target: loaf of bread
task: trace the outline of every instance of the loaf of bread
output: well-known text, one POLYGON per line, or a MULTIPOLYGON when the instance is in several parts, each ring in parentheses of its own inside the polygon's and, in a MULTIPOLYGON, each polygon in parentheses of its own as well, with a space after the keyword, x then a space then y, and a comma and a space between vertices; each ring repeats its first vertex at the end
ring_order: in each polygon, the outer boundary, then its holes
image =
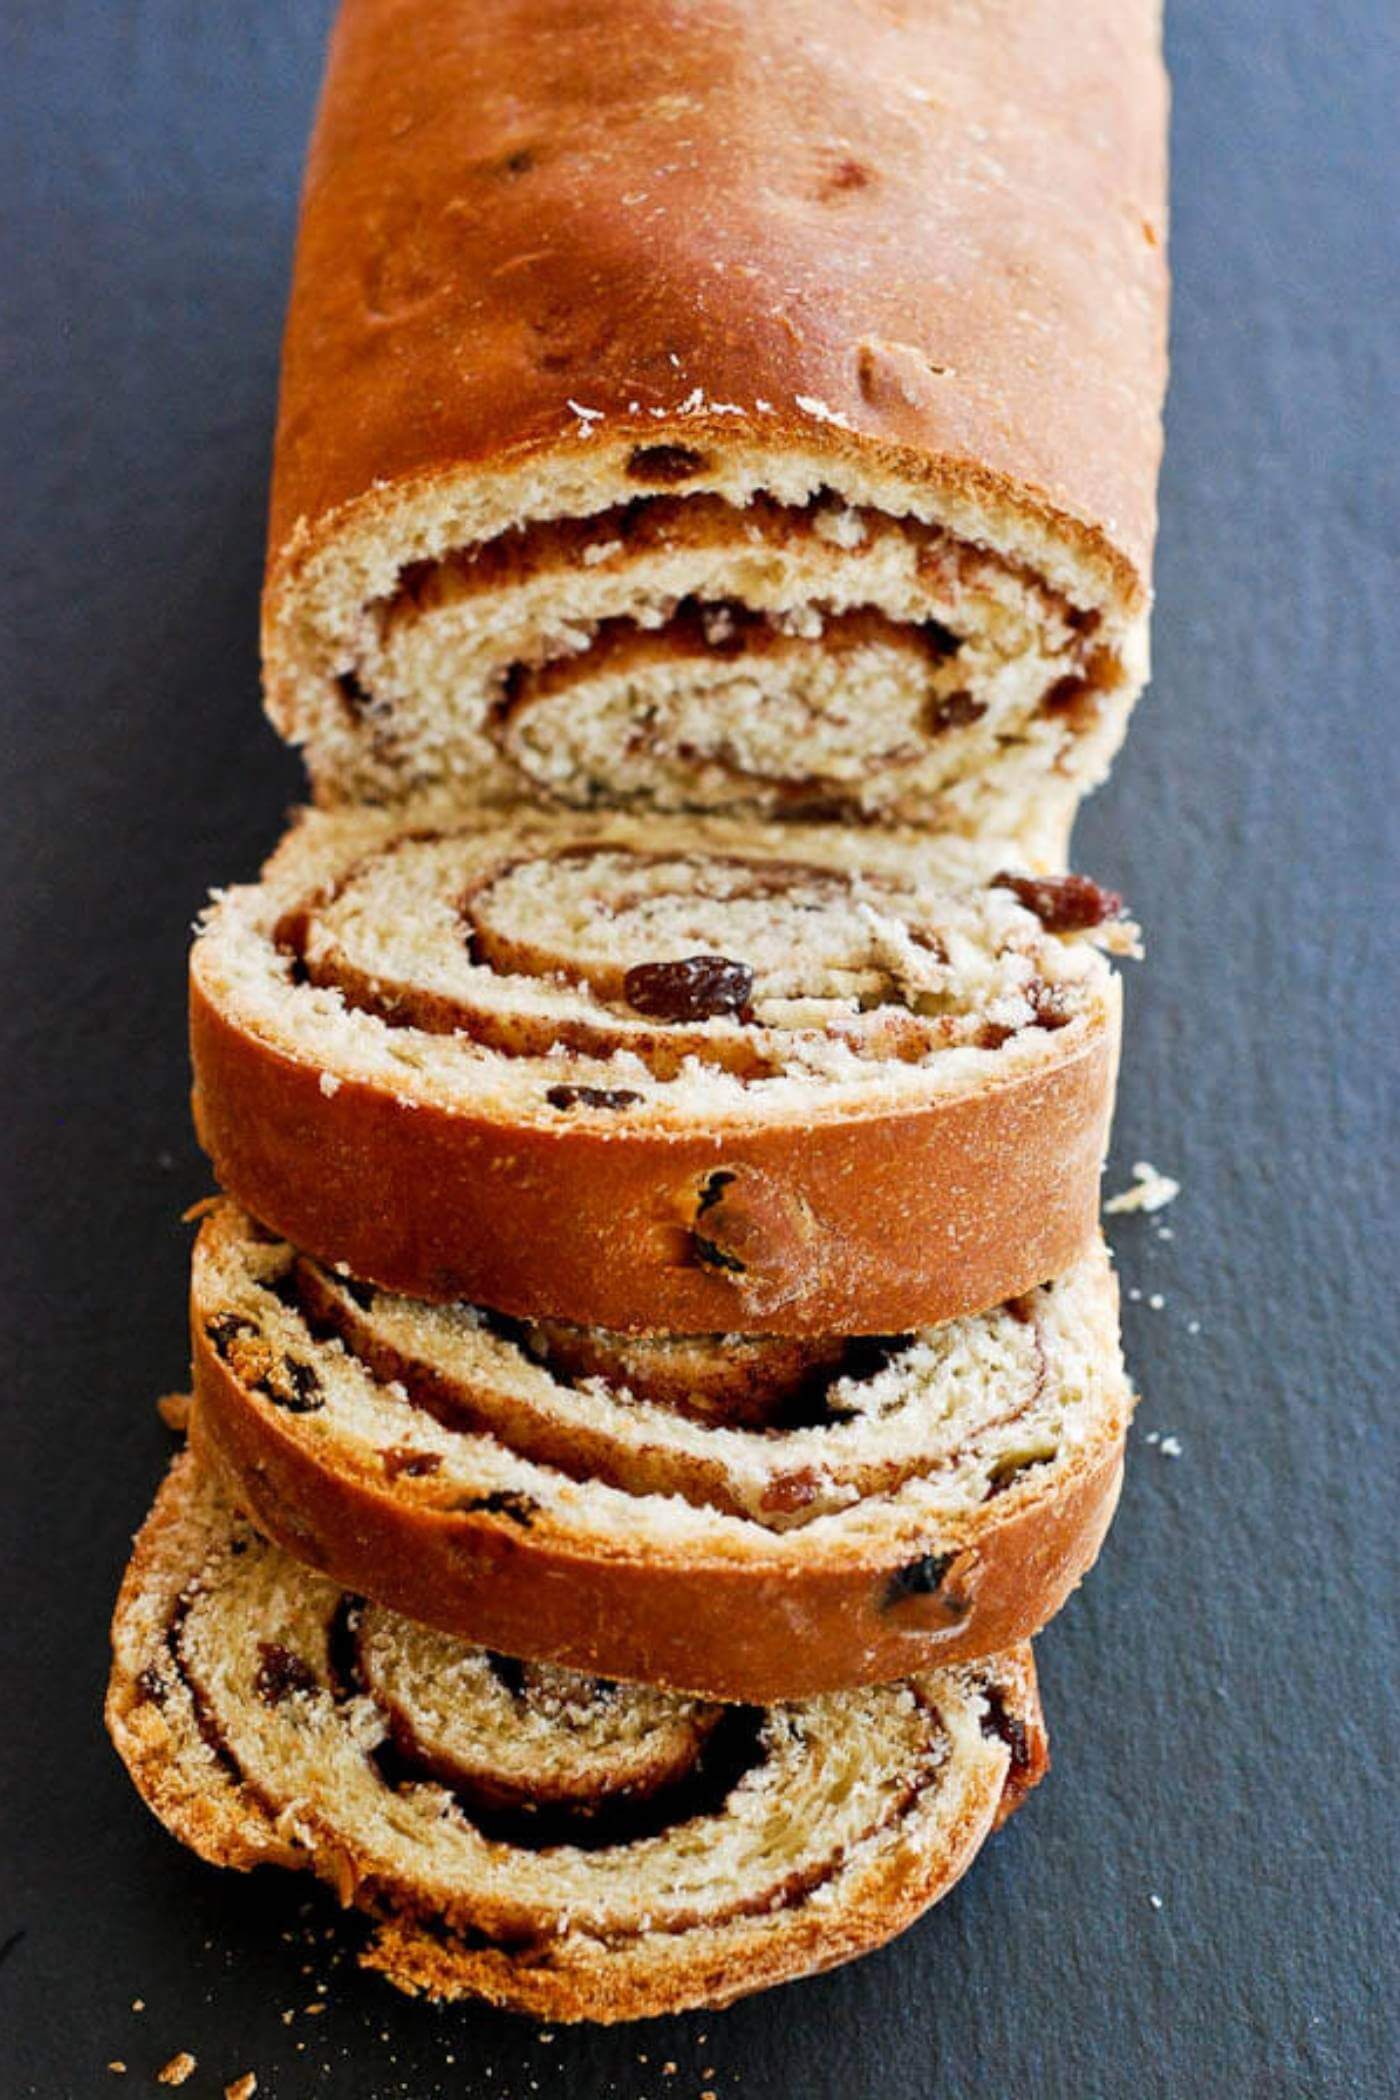
POLYGON ((228 891, 211 911, 191 962, 197 1125, 223 1187, 301 1248, 364 1279, 410 1294, 621 1329, 854 1333, 920 1326, 1001 1302, 1070 1266, 1093 1239, 1118 1046, 1119 986, 1100 949, 1132 947, 1116 901, 1085 879, 982 871, 972 850, 859 829, 686 818, 469 811, 448 831, 425 828, 414 811, 311 813, 293 828, 256 887, 228 891))
POLYGON ((202 1226, 193 1263, 194 1443, 227 1476, 258 1525, 291 1554, 401 1612, 496 1649, 727 1700, 769 1703, 1000 1652, 1040 1630, 1094 1560, 1117 1501, 1131 1400, 1118 1347, 1116 1285, 1101 1243, 1058 1281, 994 1311, 918 1332, 872 1338, 632 1338, 378 1294, 299 1255, 225 1203, 202 1226))
POLYGON ((310 1870, 377 1922, 365 1960, 405 1990, 446 1998, 473 1995, 550 2020, 616 2020, 727 2002, 764 1986, 839 1963, 892 1938, 952 1886, 992 1828, 1044 1772, 1046 1752, 1030 1653, 770 1710, 719 1707, 507 1660, 424 1630, 349 1596, 264 1542, 187 1455, 177 1460, 138 1542, 117 1606, 107 1724, 139 1790, 165 1826, 207 1860, 242 1869, 265 1863, 310 1870))
POLYGON ((571 806, 850 815, 966 832, 1014 828, 1061 853, 1076 798, 1102 775, 1144 677, 1165 339, 1164 94, 1156 0, 931 0, 895 11, 826 0, 606 0, 485 7, 456 0, 345 0, 311 149, 285 349, 264 622, 266 685, 274 721, 306 749, 319 798, 383 800, 436 784, 468 798, 529 795, 571 806))

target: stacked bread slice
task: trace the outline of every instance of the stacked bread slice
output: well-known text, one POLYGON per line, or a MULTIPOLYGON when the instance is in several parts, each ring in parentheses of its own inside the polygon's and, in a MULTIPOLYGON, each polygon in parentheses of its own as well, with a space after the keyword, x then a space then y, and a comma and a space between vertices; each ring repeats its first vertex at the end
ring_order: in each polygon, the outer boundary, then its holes
POLYGON ((618 2019, 728 1999, 876 1946, 942 1895, 1047 1763, 1029 1643, 1092 1564, 1114 1511, 1131 1405, 1097 1206, 1120 1042, 1117 958, 1137 944, 1117 897, 1065 865, 1073 809, 1107 764, 1143 675, 1162 366, 1162 88, 1151 0, 1036 0, 1012 12, 931 3, 896 21, 810 0, 478 8, 453 0, 345 0, 311 155, 286 352, 264 627, 269 710, 307 753, 315 793, 257 882, 216 896, 190 969, 195 1122, 220 1183, 194 1247, 192 1432, 143 1530, 117 1606, 108 1725, 140 1791, 173 1832, 212 1861, 309 1868, 375 1921, 366 1960, 408 1990, 481 1996, 549 2018, 618 2019))

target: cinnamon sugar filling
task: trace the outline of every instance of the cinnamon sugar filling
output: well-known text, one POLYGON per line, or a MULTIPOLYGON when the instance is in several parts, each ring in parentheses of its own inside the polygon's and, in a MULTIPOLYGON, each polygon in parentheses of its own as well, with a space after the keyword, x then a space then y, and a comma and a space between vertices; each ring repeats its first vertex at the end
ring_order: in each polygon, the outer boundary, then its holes
POLYGON ((565 804, 714 809, 756 803, 773 815, 875 817, 912 795, 914 807, 1033 733, 1055 747, 1094 729, 1103 700, 1127 678, 1098 608, 1076 605, 1029 568, 927 522, 850 505, 824 490, 803 506, 759 494, 742 507, 711 493, 642 496, 589 516, 537 521, 403 569, 393 590, 363 608, 355 641, 335 667, 346 726, 372 747, 373 762, 426 781, 455 762, 443 743, 443 710, 461 710, 462 731, 519 780, 565 804))
MULTIPOLYGON (((1054 1428, 1039 1418, 1050 1374, 1037 1293, 977 1322, 988 1334, 995 1322, 1001 1358, 1000 1404, 984 1405, 957 1437, 937 1418, 920 1434, 912 1411, 902 1447, 863 1457, 861 1431, 888 1429, 916 1405, 918 1335, 795 1343, 782 1338, 636 1338, 548 1323, 527 1323, 463 1306, 437 1316, 446 1355, 454 1332, 488 1352, 476 1370, 455 1369, 410 1344, 420 1312, 410 1302, 344 1282, 276 1243, 257 1251, 265 1273, 239 1295, 240 1314, 205 1316, 203 1333, 233 1375, 274 1405, 305 1413, 298 1397, 309 1373, 321 1391, 334 1374, 304 1360, 308 1344, 328 1345, 378 1391, 454 1433, 488 1437, 516 1456, 574 1482, 594 1481, 624 1492, 678 1497, 694 1508, 750 1519, 777 1533, 794 1530, 850 1500, 894 1493, 908 1481, 956 1472, 990 1444, 979 1499, 992 1502, 1029 1470, 1055 1464, 1054 1428), (721 1451, 709 1457, 637 1429, 639 1403, 707 1430, 740 1431, 763 1476, 741 1493, 721 1451), (606 1403, 601 1421, 568 1407, 571 1392, 606 1403), (536 1396, 541 1372, 554 1391, 536 1396), (800 1451, 784 1455, 796 1435, 800 1451)), ((416 1496, 454 1508, 481 1507, 529 1530, 539 1505, 514 1490, 466 1499, 441 1466, 413 1464, 411 1447, 399 1440, 378 1450, 386 1482, 412 1477, 416 1496)))
MULTIPOLYGON (((303 1573, 300 1592, 288 1586, 282 1557, 241 1522, 180 1591, 134 1694, 171 1714, 181 1701, 229 1780, 249 1796, 292 1844, 334 1851, 346 1891, 376 1914, 416 1918, 447 1940, 517 1952, 545 1948, 580 1928, 609 1947, 798 1907, 845 1873, 855 1850, 898 1831, 947 1772, 953 1743, 930 1686, 916 1680, 788 1708, 727 1707, 502 1658, 419 1627, 303 1573), (409 1875, 397 1854, 432 1829, 446 1856, 438 1876, 409 1875), (718 1876, 705 1861, 721 1832, 741 1849, 745 1871, 718 1876), (302 1826, 306 1773, 326 1769, 312 1837, 302 1826), (787 1825, 786 1802, 820 1815, 808 1829, 787 1825), (639 1874, 661 1880, 653 1893, 631 1881, 631 1854, 639 1874), (866 1746, 858 1768, 846 1733, 866 1746), (621 1762, 632 1782, 609 1783, 621 1762), (846 1785, 826 1771, 852 1766, 846 1785)), ((990 1673, 966 1674, 951 1687, 955 1705, 972 1701, 982 1735, 1008 1744, 1007 1802, 1035 1775, 1026 1733, 990 1673)))
MULTIPOLYGON (((1006 885, 963 902, 956 926, 926 896, 889 878, 782 859, 641 850, 616 844, 570 842, 472 866, 447 838, 416 836, 397 841, 352 869, 331 891, 283 914, 274 935, 295 980, 338 992, 347 1006, 398 1028, 466 1038, 510 1058, 634 1056, 655 1079, 673 1079, 691 1058, 745 1080, 779 1077, 802 1044, 836 1043, 856 1058, 918 1064, 941 1051, 966 1047, 993 1051, 1025 1030, 1058 1031, 1088 1009, 1091 993, 1083 977, 1061 971, 1065 953, 1034 919, 998 901, 1006 885)), ((559 1111, 608 1103, 551 1087, 544 1098, 559 1111)))

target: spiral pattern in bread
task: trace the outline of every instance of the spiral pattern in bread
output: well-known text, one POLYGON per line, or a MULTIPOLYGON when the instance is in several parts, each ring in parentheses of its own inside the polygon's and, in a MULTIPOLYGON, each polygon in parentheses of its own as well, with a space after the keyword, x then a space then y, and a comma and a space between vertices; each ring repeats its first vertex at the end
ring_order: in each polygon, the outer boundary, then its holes
POLYGON ((117 1606, 107 1724, 138 1788, 163 1823, 207 1860, 244 1869, 264 1862, 312 1870, 377 1923, 365 1960, 403 1988, 443 1997, 475 1995, 549 2019, 625 2019, 714 2003, 847 1959, 892 1937, 948 1889, 996 1823, 1042 1773, 1047 1758, 1029 1650, 971 1668, 768 1710, 716 1707, 504 1659, 433 1634, 347 1595, 264 1542, 188 1455, 177 1460, 141 1536, 117 1606))
POLYGON ((998 1651, 1036 1632, 1092 1563, 1116 1502, 1130 1399, 1118 1348, 1115 1285, 1101 1244, 1057 1282, 995 1311, 904 1335, 799 1342, 761 1337, 633 1338, 392 1297, 337 1276, 223 1205, 204 1221, 194 1259, 195 1441, 226 1470, 255 1519, 290 1552, 403 1612, 492 1647, 723 1698, 771 1701, 998 1651))
POLYGON ((386 0, 351 0, 342 12, 306 189, 284 364, 264 624, 268 704, 279 727, 307 750, 319 800, 392 799, 440 785, 463 797, 764 816, 823 811, 970 834, 1032 825, 1059 852, 1076 799, 1103 774, 1143 678, 1164 346, 1163 89, 1152 0, 1046 0, 1007 10, 933 5, 854 19, 839 0, 684 8, 625 0, 601 11, 522 5, 504 23, 453 0, 418 0, 411 40, 386 0))
POLYGON ((304 818, 254 888, 228 892, 211 912, 192 961, 197 1119, 223 1185, 301 1247, 390 1288, 618 1328, 878 1331, 980 1309, 1067 1267, 1091 1237, 1116 1052, 1119 988, 1099 948, 1131 942, 1112 899, 1085 878, 1008 872, 964 850, 842 830, 616 818, 556 818, 523 811, 462 818, 446 832, 377 813, 304 818))

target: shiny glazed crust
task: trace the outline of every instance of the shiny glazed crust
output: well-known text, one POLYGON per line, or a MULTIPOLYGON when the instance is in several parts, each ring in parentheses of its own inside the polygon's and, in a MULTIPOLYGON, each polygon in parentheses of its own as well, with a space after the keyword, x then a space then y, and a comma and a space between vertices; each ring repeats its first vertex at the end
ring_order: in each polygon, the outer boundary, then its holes
MULTIPOLYGON (((384 599, 406 566, 497 537, 520 521, 593 516, 635 497, 637 446, 697 453, 705 463, 685 487, 742 506, 760 491, 797 506, 822 490, 889 516, 922 519, 1019 563, 1101 615, 1129 672, 1115 734, 1143 672, 1165 352, 1164 97, 1155 0, 934 0, 899 17, 822 0, 712 0, 679 13, 659 0, 525 1, 488 11, 453 0, 348 0, 337 25, 307 176, 284 361, 263 630, 269 707, 288 734, 305 736, 348 650, 353 609, 384 599)), ((1061 837, 1076 784, 1048 776, 1040 785, 1061 837)))
POLYGON ((365 1961, 403 1989, 439 1997, 475 1996, 546 2019, 617 2021, 712 2004, 853 1958, 900 1932, 955 1882, 990 1831, 1043 1775, 1048 1757, 1029 1650, 889 1688, 729 1718, 658 1695, 518 1670, 357 1605, 253 1535, 189 1454, 177 1460, 138 1539, 115 1611, 107 1728, 140 1793, 167 1828, 209 1862, 242 1869, 265 1863, 310 1870, 377 1921, 365 1961), (607 1841, 530 1834, 530 1779, 492 1783, 493 1753, 534 1764, 537 1810, 548 1813, 584 1759, 574 1815, 604 1812, 610 1737, 635 1774, 607 1841), (515 1755, 501 1728, 528 1730, 536 1748, 515 1755), (665 1791, 697 1756, 691 1794, 665 1791), (740 1749, 726 1766, 719 1745, 738 1730, 740 1749), (649 1740, 668 1767, 648 1777, 649 1740))
POLYGON ((1131 1396, 1118 1354, 1115 1284, 1101 1248, 1071 1278, 1001 1314, 935 1333, 924 1369, 897 1342, 837 1392, 841 1409, 809 1429, 742 1431, 680 1421, 666 1404, 648 1414, 646 1388, 576 1383, 464 1308, 437 1313, 343 1286, 275 1243, 251 1238, 248 1222, 225 1204, 204 1223, 194 1262, 192 1325, 196 1401, 190 1435, 261 1529, 296 1558, 407 1616, 502 1651, 721 1700, 768 1704, 996 1654, 1039 1632, 1094 1562, 1118 1501, 1131 1396), (899 1380, 894 1409, 931 1402, 930 1424, 891 1444, 892 1403, 862 1414, 864 1385, 899 1380))
MULTIPOLYGON (((309 893, 335 893, 343 878, 395 849, 401 818, 309 815, 289 834, 257 889, 230 892, 213 910, 191 961, 191 1024, 197 1129, 222 1185, 256 1216, 316 1257, 403 1294, 606 1327, 677 1332, 876 1333, 923 1326, 998 1303, 1066 1269, 1092 1240, 1116 1068, 1121 998, 1116 976, 1075 936, 1064 943, 998 888, 998 932, 978 936, 977 971, 1004 941, 1027 943, 1074 1003, 1069 1023, 995 1030, 991 1047, 846 1056, 842 1029, 921 1025, 897 1001, 769 1038, 797 1046, 774 1080, 735 1078, 705 1063, 658 1077, 614 1056, 520 1054, 343 1005, 338 983, 307 987, 278 930, 309 893), (551 1104, 559 1081, 623 1088, 617 1099, 551 1104)), ((462 818, 464 852, 508 858, 540 845, 566 858, 574 839, 742 858, 760 870, 818 861, 841 882, 872 868, 924 884, 929 910, 996 887, 946 885, 937 862, 891 835, 676 819, 562 818, 519 812, 462 818)), ((765 1034, 729 1015, 681 1029, 662 1021, 650 1037, 737 1051, 765 1034)))

